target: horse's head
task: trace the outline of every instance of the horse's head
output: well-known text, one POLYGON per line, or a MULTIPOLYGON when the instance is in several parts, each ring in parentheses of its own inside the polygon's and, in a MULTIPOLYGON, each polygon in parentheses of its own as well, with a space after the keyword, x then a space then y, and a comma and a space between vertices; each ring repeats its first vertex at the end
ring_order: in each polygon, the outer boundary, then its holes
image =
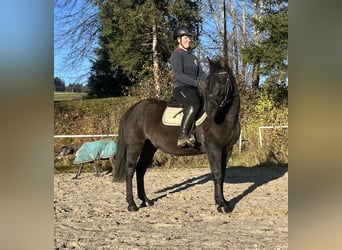
POLYGON ((75 151, 73 147, 71 146, 62 146, 59 150, 59 154, 57 155, 57 159, 60 160, 64 158, 65 156, 75 153, 75 151))
POLYGON ((206 96, 205 97, 205 102, 204 107, 206 112, 208 116, 212 116, 216 114, 220 108, 224 106, 227 102, 231 99, 229 98, 232 94, 233 83, 232 82, 234 79, 230 68, 223 66, 222 60, 218 60, 212 61, 208 58, 209 70, 209 82, 206 96))

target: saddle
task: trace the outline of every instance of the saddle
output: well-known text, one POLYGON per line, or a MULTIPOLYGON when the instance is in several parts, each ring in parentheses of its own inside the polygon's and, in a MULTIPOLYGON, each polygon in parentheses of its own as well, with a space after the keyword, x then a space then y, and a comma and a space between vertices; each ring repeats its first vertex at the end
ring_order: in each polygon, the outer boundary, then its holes
MULTIPOLYGON (((162 117, 162 123, 167 126, 180 126, 181 124, 184 109, 182 105, 179 103, 173 98, 167 103, 167 106, 164 111, 162 117)), ((198 126, 203 123, 204 120, 206 119, 207 115, 203 110, 199 115, 196 120, 195 125, 198 126)))

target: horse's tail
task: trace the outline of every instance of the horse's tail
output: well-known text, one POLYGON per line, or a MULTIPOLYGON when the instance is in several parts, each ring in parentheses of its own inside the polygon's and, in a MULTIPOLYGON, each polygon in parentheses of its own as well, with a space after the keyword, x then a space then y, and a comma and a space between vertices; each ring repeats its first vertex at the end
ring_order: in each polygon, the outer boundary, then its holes
POLYGON ((112 172, 113 176, 113 182, 122 182, 125 180, 126 174, 125 166, 126 162, 126 144, 124 138, 124 127, 125 127, 123 123, 124 118, 123 116, 120 122, 118 138, 117 147, 117 151, 115 156, 116 162, 115 160, 115 165, 112 172))

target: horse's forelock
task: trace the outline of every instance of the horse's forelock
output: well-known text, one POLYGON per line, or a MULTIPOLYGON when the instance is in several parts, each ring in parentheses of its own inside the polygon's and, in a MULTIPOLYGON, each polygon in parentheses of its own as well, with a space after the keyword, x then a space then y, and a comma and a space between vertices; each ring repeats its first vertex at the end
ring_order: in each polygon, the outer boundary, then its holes
POLYGON ((219 59, 215 59, 217 60, 213 60, 209 62, 209 69, 210 73, 216 73, 221 71, 225 68, 222 65, 221 60, 219 59))

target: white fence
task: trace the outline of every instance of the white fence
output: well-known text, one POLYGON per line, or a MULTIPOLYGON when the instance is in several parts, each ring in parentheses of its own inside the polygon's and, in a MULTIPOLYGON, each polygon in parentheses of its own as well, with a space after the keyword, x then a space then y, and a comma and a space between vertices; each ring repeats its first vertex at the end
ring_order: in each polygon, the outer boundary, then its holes
MULTIPOLYGON (((106 134, 98 135, 93 134, 95 135, 54 135, 54 138, 77 138, 102 137, 116 137, 119 135, 117 134, 106 134)), ((262 129, 267 129, 284 128, 288 128, 288 125, 284 125, 286 126, 262 126, 258 127, 259 135, 259 143, 261 147, 263 146, 262 139, 263 141, 262 134, 262 129)), ((241 153, 242 137, 242 129, 240 132, 240 136, 238 144, 239 152, 240 153, 241 153)))
POLYGON ((107 134, 103 135, 54 135, 54 138, 79 138, 94 137, 115 137, 119 135, 117 134, 107 134))
POLYGON ((262 126, 258 127, 259 133, 259 142, 261 147, 263 146, 262 141, 262 134, 261 129, 267 129, 282 128, 288 128, 288 125, 284 125, 286 126, 262 126))

